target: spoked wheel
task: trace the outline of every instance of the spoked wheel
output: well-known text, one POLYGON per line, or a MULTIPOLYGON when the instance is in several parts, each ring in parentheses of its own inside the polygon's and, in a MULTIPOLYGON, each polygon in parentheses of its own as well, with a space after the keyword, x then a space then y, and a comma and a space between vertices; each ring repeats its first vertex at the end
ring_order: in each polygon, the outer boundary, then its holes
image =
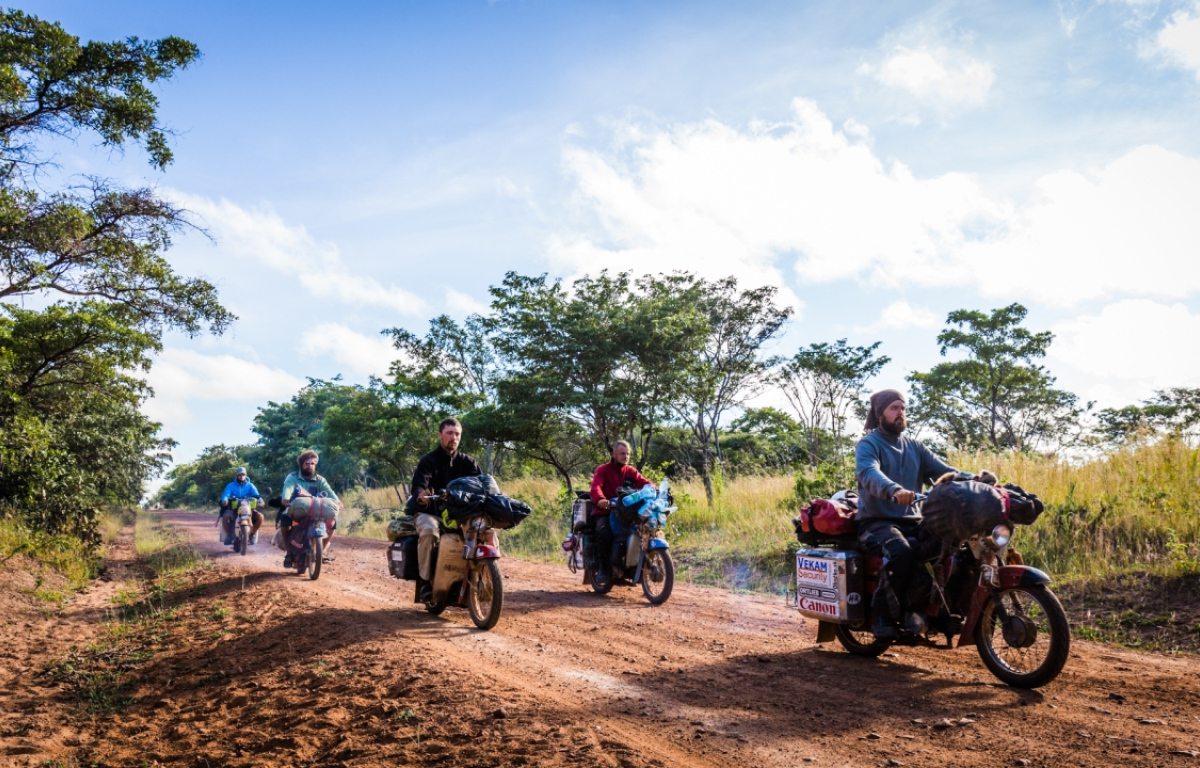
POLYGON ((243 526, 239 528, 238 538, 235 544, 235 551, 239 551, 243 556, 247 554, 249 539, 249 529, 243 526))
POLYGON ((469 578, 467 601, 468 611, 475 626, 482 630, 489 630, 495 626, 500 616, 503 600, 503 590, 502 577, 496 560, 485 560, 474 565, 469 578))
POLYGON ((1042 584, 1000 590, 988 598, 983 607, 975 632, 975 638, 982 661, 997 678, 1014 687, 1035 688, 1049 683, 1061 672, 1069 655, 1070 638, 1068 620, 1057 597, 1042 584), (1003 607, 1003 612, 997 604, 997 598, 1003 607))
POLYGON ((864 622, 857 626, 835 624, 836 637, 846 650, 854 655, 866 657, 877 657, 890 647, 890 641, 877 639, 864 622))
POLYGON ((309 539, 309 549, 307 559, 307 569, 310 580, 317 580, 320 574, 323 560, 323 538, 316 537, 309 539))
POLYGON ((674 575, 673 562, 667 550, 663 549, 646 550, 643 562, 641 578, 643 592, 648 601, 653 605, 660 605, 668 599, 672 591, 674 575))

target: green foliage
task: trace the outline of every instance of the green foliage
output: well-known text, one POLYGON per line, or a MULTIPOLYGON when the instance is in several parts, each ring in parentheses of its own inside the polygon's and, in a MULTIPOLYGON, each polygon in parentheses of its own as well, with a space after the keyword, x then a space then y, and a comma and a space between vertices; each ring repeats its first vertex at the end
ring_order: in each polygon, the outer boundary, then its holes
POLYGON ((828 452, 840 454, 845 447, 848 420, 853 416, 861 418, 867 381, 875 376, 891 359, 877 354, 880 342, 864 347, 850 347, 845 338, 833 343, 814 343, 798 351, 794 357, 780 365, 775 380, 808 432, 809 463, 816 468, 828 452))
POLYGON ((106 147, 142 146, 154 167, 162 169, 172 160, 151 84, 165 80, 198 58, 196 46, 178 38, 83 43, 56 25, 12 9, 0 14, 0 515, 52 536, 66 534, 90 545, 99 541, 99 510, 109 505, 131 505, 139 499, 144 481, 163 466, 172 443, 157 436, 158 427, 138 410, 148 391, 137 372, 146 370, 165 328, 196 334, 205 326, 219 333, 234 317, 218 303, 213 285, 177 275, 163 256, 174 233, 187 224, 182 212, 146 189, 126 190, 98 178, 68 181, 58 190, 47 190, 39 144, 48 136, 75 138, 93 132, 106 147), (26 298, 43 311, 23 309, 26 298))
POLYGON ((319 473, 328 479, 335 489, 344 490, 364 480, 365 460, 358 454, 343 450, 331 450, 330 437, 325 428, 326 411, 352 403, 363 391, 363 387, 341 384, 339 379, 328 381, 309 379, 309 383, 287 403, 271 402, 259 411, 252 428, 259 436, 258 451, 248 451, 249 470, 262 482, 281 490, 284 477, 297 468, 297 459, 302 450, 315 449, 320 456, 319 473))
POLYGON ((837 492, 843 490, 855 490, 857 486, 854 470, 853 456, 846 456, 834 461, 823 462, 815 468, 798 473, 795 479, 794 502, 795 509, 807 504, 813 499, 822 498, 828 499, 837 492))
MULTIPOLYGON (((234 479, 236 468, 248 465, 247 457, 253 452, 249 447, 229 447, 219 445, 206 448, 195 461, 175 465, 167 474, 168 482, 161 487, 154 500, 167 508, 186 508, 217 509, 224 487, 234 479)), ((266 487, 259 487, 260 492, 266 494, 266 487)))
POLYGON ((967 359, 939 364, 927 373, 914 373, 907 378, 913 386, 910 421, 929 427, 955 447, 1030 450, 1067 440, 1082 414, 1074 394, 1052 388, 1055 380, 1036 360, 1043 358, 1054 336, 1049 332, 1034 333, 1021 326, 1028 311, 1018 303, 988 313, 960 310, 948 314, 947 327, 937 336, 942 356, 954 350, 965 353, 967 359))

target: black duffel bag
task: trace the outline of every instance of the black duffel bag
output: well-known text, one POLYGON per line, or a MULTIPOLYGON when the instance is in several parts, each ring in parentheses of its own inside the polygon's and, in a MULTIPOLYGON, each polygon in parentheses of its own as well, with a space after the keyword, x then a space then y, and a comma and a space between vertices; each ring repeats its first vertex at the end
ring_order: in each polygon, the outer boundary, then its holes
POLYGON ((445 504, 447 516, 461 525, 472 517, 482 514, 490 519, 493 527, 503 529, 513 528, 529 516, 532 510, 528 505, 504 495, 492 476, 488 474, 482 474, 477 476, 460 478, 452 481, 447 485, 445 504))
POLYGON ((1034 495, 1013 484, 996 486, 974 480, 942 482, 931 489, 922 507, 922 527, 925 532, 945 541, 957 542, 976 534, 986 534, 999 524, 1008 522, 1027 525, 1035 521, 1043 509, 1042 502, 1034 495))

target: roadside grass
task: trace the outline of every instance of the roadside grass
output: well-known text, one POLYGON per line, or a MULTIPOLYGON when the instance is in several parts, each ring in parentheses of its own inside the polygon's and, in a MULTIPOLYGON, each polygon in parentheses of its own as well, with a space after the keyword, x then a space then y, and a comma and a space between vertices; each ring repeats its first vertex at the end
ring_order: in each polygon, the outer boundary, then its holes
POLYGON ((45 675, 68 686, 76 702, 90 715, 115 712, 134 702, 132 693, 137 682, 137 671, 172 646, 168 639, 182 618, 178 609, 180 602, 188 599, 188 576, 208 565, 181 532, 163 521, 161 515, 143 512, 135 516, 133 545, 137 558, 137 568, 145 577, 144 581, 133 583, 114 597, 98 637, 83 647, 73 649, 45 670, 45 675))
POLYGON ((74 536, 49 534, 35 530, 14 517, 0 518, 0 566, 19 555, 29 558, 35 563, 37 585, 32 593, 37 597, 51 603, 62 603, 73 592, 83 589, 99 574, 100 562, 104 547, 114 540, 125 526, 133 521, 132 510, 115 509, 107 511, 101 516, 99 530, 102 545, 98 548, 74 536), (62 582, 59 588, 42 588, 50 575, 58 576, 51 581, 62 582))

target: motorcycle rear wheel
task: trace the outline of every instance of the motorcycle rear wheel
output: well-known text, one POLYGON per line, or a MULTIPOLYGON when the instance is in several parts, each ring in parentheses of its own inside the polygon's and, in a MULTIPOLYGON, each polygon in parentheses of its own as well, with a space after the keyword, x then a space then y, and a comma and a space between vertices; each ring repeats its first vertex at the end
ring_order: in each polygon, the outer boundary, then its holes
POLYGON ((642 566, 641 582, 644 595, 652 605, 661 605, 670 597, 673 587, 674 570, 672 560, 668 551, 664 549, 646 550, 642 566))
POLYGON ((309 548, 307 560, 307 569, 310 580, 317 580, 320 574, 323 560, 323 538, 310 538, 309 548))
POLYGON ((239 551, 243 556, 247 554, 249 539, 249 529, 245 527, 241 527, 239 530, 238 539, 235 545, 235 550, 239 551))
POLYGON ((891 641, 877 639, 864 622, 863 628, 856 628, 849 625, 835 624, 835 633, 838 640, 848 652, 854 655, 873 658, 879 656, 890 647, 891 641))
POLYGON ((489 630, 495 626, 500 617, 503 601, 503 586, 502 577, 496 560, 492 559, 476 563, 472 569, 468 584, 467 607, 472 620, 476 627, 481 630, 489 630))
POLYGON ((595 594, 604 595, 610 592, 613 587, 613 578, 610 576, 609 580, 602 584, 598 583, 596 579, 598 573, 594 570, 591 572, 590 585, 595 594))
POLYGON ((1013 687, 1036 688, 1051 682, 1061 671, 1069 657, 1070 647, 1069 623, 1062 607, 1056 596, 1042 584, 999 590, 998 595, 1010 617, 1008 627, 1002 626, 996 614, 996 596, 989 596, 983 606, 975 631, 976 644, 983 663, 1000 680, 1013 687))

